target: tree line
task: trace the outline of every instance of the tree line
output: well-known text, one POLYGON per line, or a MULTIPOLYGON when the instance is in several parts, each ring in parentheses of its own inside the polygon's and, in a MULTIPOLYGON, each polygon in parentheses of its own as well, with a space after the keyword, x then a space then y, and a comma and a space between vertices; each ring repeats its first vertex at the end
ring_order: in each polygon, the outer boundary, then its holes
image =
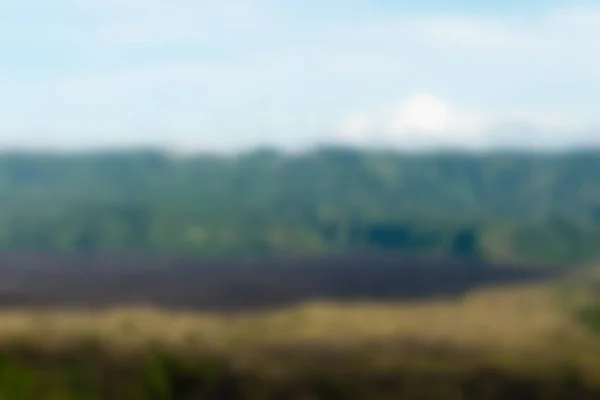
POLYGON ((0 155, 0 251, 48 251, 177 253, 213 256, 263 255, 289 253, 387 250, 409 253, 538 261, 579 262, 600 257, 600 151, 575 151, 551 154, 516 152, 480 154, 454 153, 411 154, 328 147, 300 154, 288 154, 271 149, 260 149, 226 157, 212 154, 177 157, 155 149, 62 154, 6 153, 0 155))

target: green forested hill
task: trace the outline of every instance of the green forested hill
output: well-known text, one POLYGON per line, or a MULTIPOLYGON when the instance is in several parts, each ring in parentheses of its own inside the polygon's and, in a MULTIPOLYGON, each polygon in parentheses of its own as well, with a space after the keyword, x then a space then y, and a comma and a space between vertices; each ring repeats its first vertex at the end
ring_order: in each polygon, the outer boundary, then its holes
POLYGON ((204 155, 176 159, 158 151, 132 151, 79 154, 0 154, 0 250, 135 251, 181 253, 195 253, 212 256, 229 255, 255 255, 282 252, 311 252, 385 248, 399 251, 552 261, 580 261, 600 257, 600 151, 583 151, 557 154, 503 153, 476 155, 445 153, 414 155, 335 148, 325 148, 296 156, 265 149, 228 157, 204 155))

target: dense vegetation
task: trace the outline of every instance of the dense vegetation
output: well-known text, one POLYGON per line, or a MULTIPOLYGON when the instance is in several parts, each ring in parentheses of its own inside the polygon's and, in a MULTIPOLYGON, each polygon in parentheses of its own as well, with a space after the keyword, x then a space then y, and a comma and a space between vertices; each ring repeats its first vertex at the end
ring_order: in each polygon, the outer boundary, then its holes
POLYGON ((236 255, 261 255, 285 252, 335 252, 350 249, 388 249, 410 252, 544 261, 577 262, 600 257, 600 152, 577 152, 556 154, 506 153, 479 155, 445 153, 415 155, 336 148, 325 148, 294 156, 264 149, 229 157, 210 155, 176 158, 159 151, 147 150, 78 154, 4 154, 0 156, 0 251, 138 251, 160 253, 191 253, 209 256, 236 255))

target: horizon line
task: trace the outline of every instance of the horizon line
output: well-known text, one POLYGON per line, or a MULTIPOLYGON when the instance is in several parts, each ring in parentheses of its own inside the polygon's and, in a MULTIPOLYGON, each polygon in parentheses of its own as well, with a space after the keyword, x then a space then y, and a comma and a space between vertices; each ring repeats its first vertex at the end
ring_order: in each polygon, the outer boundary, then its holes
POLYGON ((127 145, 103 145, 68 147, 28 146, 13 147, 0 145, 0 156, 37 156, 78 156, 110 154, 158 153, 166 156, 186 158, 192 158, 200 156, 235 157, 264 152, 279 155, 294 155, 313 154, 326 151, 336 150, 375 154, 389 154, 422 156, 450 154, 483 156, 497 154, 524 154, 551 155, 592 153, 600 152, 600 144, 594 145, 581 145, 549 147, 545 146, 536 147, 532 146, 492 146, 484 148, 471 148, 464 146, 430 146, 419 148, 413 148, 397 146, 365 146, 346 144, 319 144, 292 149, 281 146, 263 144, 236 149, 192 148, 185 149, 170 145, 155 145, 138 143, 127 145))

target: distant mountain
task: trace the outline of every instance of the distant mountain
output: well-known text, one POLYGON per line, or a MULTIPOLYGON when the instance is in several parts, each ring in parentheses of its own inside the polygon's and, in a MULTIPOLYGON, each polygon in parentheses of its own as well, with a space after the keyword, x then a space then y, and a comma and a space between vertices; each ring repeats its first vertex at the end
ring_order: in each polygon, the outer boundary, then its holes
POLYGON ((582 261, 600 256, 600 187, 600 151, 577 151, 557 153, 501 152, 484 154, 438 153, 421 155, 331 147, 293 155, 266 148, 233 156, 200 155, 177 158, 155 150, 69 154, 0 154, 0 250, 25 250, 187 252, 214 255, 336 251, 352 248, 382 248, 399 251, 557 261, 582 261))

